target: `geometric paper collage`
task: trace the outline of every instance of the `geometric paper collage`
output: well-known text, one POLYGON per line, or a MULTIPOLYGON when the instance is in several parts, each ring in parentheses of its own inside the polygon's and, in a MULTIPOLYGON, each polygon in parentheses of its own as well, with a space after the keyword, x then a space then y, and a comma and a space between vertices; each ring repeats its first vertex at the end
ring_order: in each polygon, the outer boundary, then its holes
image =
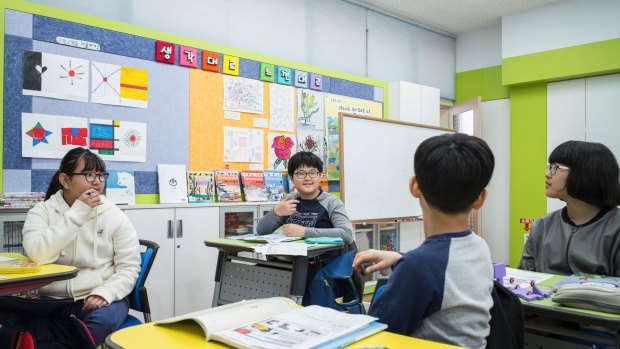
POLYGON ((92 70, 91 97, 92 102, 97 103, 142 108, 147 108, 148 94, 148 72, 145 70, 115 65, 96 62, 91 62, 92 70))

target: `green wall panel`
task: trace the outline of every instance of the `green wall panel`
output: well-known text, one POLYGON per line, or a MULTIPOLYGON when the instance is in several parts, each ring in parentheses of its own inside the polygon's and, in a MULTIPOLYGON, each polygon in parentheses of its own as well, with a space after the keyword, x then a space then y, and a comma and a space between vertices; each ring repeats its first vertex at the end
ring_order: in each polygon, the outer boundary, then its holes
POLYGON ((510 217, 509 225, 510 233, 510 266, 516 267, 520 259, 525 235, 524 225, 520 223, 520 219, 536 219, 546 214, 546 201, 544 191, 544 182, 546 158, 546 125, 547 87, 546 83, 538 83, 512 87, 510 91, 510 217))
POLYGON ((502 66, 496 66, 473 70, 462 72, 456 74, 456 103, 460 103, 480 95, 483 101, 486 101, 509 98, 509 88, 502 85, 502 66))
POLYGON ((504 85, 510 85, 565 80, 590 76, 602 75, 620 72, 620 38, 536 53, 502 59, 502 81, 504 85))

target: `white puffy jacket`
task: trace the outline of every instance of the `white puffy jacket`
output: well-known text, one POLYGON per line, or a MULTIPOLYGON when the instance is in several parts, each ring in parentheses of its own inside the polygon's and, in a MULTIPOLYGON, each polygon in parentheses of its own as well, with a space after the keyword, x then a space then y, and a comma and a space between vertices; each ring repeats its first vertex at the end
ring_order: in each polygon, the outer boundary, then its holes
POLYGON ((28 256, 34 261, 41 263, 53 263, 76 266, 80 269, 78 275, 73 279, 55 282, 40 289, 40 294, 54 297, 82 299, 90 295, 99 295, 109 303, 122 299, 130 293, 134 286, 140 270, 139 244, 136 231, 126 215, 117 207, 101 195, 102 205, 92 208, 77 199, 70 208, 65 201, 60 190, 48 200, 38 204, 28 212, 23 230, 23 246, 28 256))

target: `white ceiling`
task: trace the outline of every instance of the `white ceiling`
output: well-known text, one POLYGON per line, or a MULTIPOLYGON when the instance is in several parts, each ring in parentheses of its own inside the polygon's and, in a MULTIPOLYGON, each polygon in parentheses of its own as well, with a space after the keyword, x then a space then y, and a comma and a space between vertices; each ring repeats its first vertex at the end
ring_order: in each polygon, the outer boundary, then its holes
POLYGON ((409 21, 454 36, 458 34, 484 28, 501 22, 501 17, 505 15, 561 1, 562 0, 344 0, 373 10, 409 21))

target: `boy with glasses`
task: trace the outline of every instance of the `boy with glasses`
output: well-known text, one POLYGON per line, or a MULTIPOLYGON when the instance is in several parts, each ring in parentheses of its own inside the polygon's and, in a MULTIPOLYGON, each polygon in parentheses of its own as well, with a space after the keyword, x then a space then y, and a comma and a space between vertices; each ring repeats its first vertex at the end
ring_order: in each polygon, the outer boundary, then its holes
POLYGON ((258 234, 263 235, 271 233, 281 226, 283 231, 288 236, 305 237, 338 237, 343 239, 346 244, 350 244, 354 242, 353 228, 343 203, 338 198, 322 191, 320 187, 320 174, 323 169, 323 163, 318 156, 310 152, 298 152, 289 159, 288 166, 288 172, 292 182, 298 192, 290 194, 265 216, 260 219, 257 228, 258 234))

